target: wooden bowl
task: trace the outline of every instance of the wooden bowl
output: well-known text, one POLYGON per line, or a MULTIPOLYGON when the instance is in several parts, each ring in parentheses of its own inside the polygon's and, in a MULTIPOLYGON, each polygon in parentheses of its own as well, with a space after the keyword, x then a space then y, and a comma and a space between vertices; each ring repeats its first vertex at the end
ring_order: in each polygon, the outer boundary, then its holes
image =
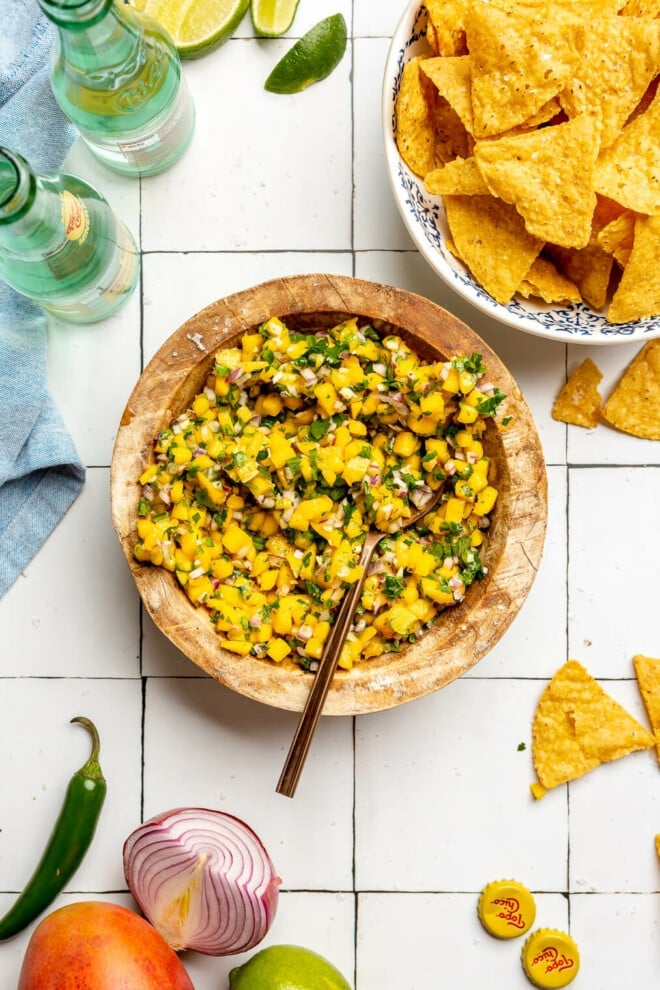
POLYGON ((152 444, 157 434, 185 409, 206 380, 218 348, 226 347, 273 315, 279 317, 292 329, 303 331, 332 326, 348 316, 366 317, 378 331, 398 333, 425 361, 445 360, 456 354, 481 353, 492 381, 507 397, 502 415, 513 417, 507 430, 489 425, 485 441, 486 451, 494 462, 499 495, 483 553, 487 576, 471 585, 462 603, 444 611, 425 636, 398 654, 386 654, 336 674, 323 711, 327 714, 351 715, 386 709, 430 693, 465 673, 495 645, 520 609, 530 589, 540 562, 546 526, 547 498, 544 459, 535 424, 520 389, 496 354, 467 326, 431 301, 407 291, 352 278, 319 274, 277 279, 214 302, 183 324, 154 355, 128 400, 117 434, 111 472, 112 519, 144 605, 159 629, 187 656, 213 678, 245 696, 282 709, 301 711, 313 676, 294 664, 238 656, 223 649, 205 609, 194 607, 169 571, 136 561, 133 554, 140 489, 138 478, 153 458, 152 444))

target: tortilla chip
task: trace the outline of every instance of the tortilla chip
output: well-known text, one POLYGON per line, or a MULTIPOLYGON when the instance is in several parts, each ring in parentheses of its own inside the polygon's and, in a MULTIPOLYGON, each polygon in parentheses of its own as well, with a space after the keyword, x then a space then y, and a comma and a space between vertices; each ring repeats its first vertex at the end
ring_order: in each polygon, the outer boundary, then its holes
POLYGON ((552 417, 558 421, 587 428, 595 428, 598 424, 601 405, 601 397, 598 391, 598 386, 602 378, 602 373, 591 359, 587 358, 574 370, 559 393, 552 407, 552 417))
POLYGON ((660 659, 651 658, 641 655, 636 655, 633 660, 636 675, 642 698, 655 738, 658 761, 660 763, 660 659))
POLYGON ((596 196, 593 190, 593 171, 598 152, 598 122, 587 113, 570 121, 528 132, 475 143, 474 153, 477 163, 492 193, 514 206, 524 218, 527 232, 559 246, 581 248, 587 245, 591 232, 591 223, 596 204, 596 196))
POLYGON ((655 838, 655 843, 656 851, 659 857, 660 857, 660 834, 657 834, 655 838))
POLYGON ((660 339, 654 339, 646 343, 624 372, 620 380, 603 406, 602 416, 605 421, 615 428, 632 435, 648 439, 660 439, 660 339))
POLYGON ((428 173, 424 182, 427 192, 433 195, 457 195, 480 196, 489 195, 489 191, 477 166, 475 159, 472 155, 468 158, 456 158, 443 166, 428 173))
POLYGON ((503 304, 508 303, 542 247, 543 242, 526 231, 523 220, 512 206, 489 196, 445 196, 444 203, 448 224, 457 253, 486 291, 497 301, 503 304))
POLYGON ((458 115, 467 131, 473 133, 473 119, 470 84, 471 74, 471 61, 469 55, 462 56, 429 58, 424 60, 421 65, 421 70, 429 79, 458 115))
POLYGON ((613 262, 613 258, 602 248, 595 244, 589 243, 586 247, 579 249, 564 248, 547 245, 545 251, 563 275, 577 286, 583 300, 596 310, 600 310, 606 303, 613 262))
POLYGON ((533 760, 539 782, 547 789, 577 778, 602 763, 617 759, 635 751, 649 748, 654 745, 654 738, 625 709, 602 689, 581 664, 570 659, 552 678, 540 698, 533 720, 533 760))
POLYGON ((635 222, 633 245, 619 285, 610 304, 607 317, 611 323, 621 323, 640 320, 660 314, 660 236, 660 212, 650 217, 638 217, 635 222))
POLYGON ((637 218, 635 214, 630 212, 624 212, 608 224, 598 233, 597 238, 599 243, 605 251, 612 255, 621 267, 625 267, 629 259, 634 239, 635 223, 637 218))
POLYGON ((396 143, 401 156, 410 169, 418 175, 423 176, 434 167, 435 126, 434 107, 429 101, 421 77, 419 67, 424 57, 418 56, 409 61, 403 68, 400 89, 396 105, 396 143))
MULTIPOLYGON (((438 95, 434 88, 435 110, 434 116, 435 127, 434 167, 447 163, 458 157, 464 158, 471 154, 472 144, 471 138, 457 113, 446 100, 438 95)), ((433 87, 431 81, 425 78, 428 87, 433 87)))
POLYGON ((539 256, 535 260, 519 286, 517 291, 525 298, 533 297, 542 299, 546 304, 567 303, 573 303, 581 301, 580 293, 575 284, 561 274, 549 259, 539 256))
POLYGON ((530 10, 521 4, 512 5, 509 9, 501 9, 485 0, 473 0, 468 9, 465 21, 467 44, 472 64, 472 98, 475 137, 485 137, 500 134, 523 123, 563 89, 576 67, 579 57, 578 46, 584 31, 577 18, 561 11, 562 16, 548 17, 546 4, 530 10))
POLYGON ((594 172, 594 185, 597 192, 619 203, 628 210, 650 214, 660 209, 660 93, 658 93, 648 109, 623 128, 616 141, 599 156, 594 172))
POLYGON ((628 117, 640 100, 652 79, 660 69, 660 21, 648 18, 602 16, 591 19, 579 62, 566 87, 560 94, 560 103, 570 118, 585 112, 601 114, 602 126, 601 144, 604 149, 614 142, 628 117))
POLYGON ((621 14, 626 15, 635 16, 660 17, 660 0, 628 0, 621 9, 621 14))
POLYGON ((445 55, 450 56, 463 54, 466 49, 466 40, 464 22, 469 0, 426 0, 425 6, 428 12, 428 21, 427 36, 435 53, 439 55, 445 55))

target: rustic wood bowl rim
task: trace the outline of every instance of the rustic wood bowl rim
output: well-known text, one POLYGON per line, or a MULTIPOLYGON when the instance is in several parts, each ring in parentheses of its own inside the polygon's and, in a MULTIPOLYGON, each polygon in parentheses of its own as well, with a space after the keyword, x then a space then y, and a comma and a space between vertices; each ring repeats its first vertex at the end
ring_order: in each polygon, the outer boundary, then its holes
POLYGON ((140 475, 153 457, 153 439, 185 408, 204 382, 216 350, 275 315, 299 329, 331 324, 345 316, 359 316, 390 332, 398 332, 424 359, 446 359, 457 354, 481 353, 488 368, 490 380, 507 395, 502 415, 512 416, 509 427, 488 432, 498 473, 499 496, 485 552, 488 576, 470 587, 463 603, 445 611, 423 638, 396 654, 389 654, 336 673, 323 714, 353 715, 386 709, 419 698, 448 684, 474 666, 497 643, 523 605, 540 564, 547 522, 547 486, 544 458, 536 426, 522 392, 498 356, 471 328, 427 298, 401 289, 345 276, 314 274, 278 278, 215 301, 183 323, 153 355, 129 397, 117 431, 111 469, 111 518, 145 609, 166 637, 209 676, 244 696, 281 709, 301 712, 313 675, 290 663, 276 664, 259 659, 239 656, 224 650, 204 608, 194 608, 172 574, 134 559, 140 475))

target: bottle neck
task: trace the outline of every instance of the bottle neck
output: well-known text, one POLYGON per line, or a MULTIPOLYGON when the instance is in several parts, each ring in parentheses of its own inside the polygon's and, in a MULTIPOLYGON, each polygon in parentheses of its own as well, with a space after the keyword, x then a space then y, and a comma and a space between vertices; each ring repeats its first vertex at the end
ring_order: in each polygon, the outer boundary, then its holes
POLYGON ((74 31, 90 29, 103 22, 114 4, 114 0, 39 0, 39 4, 46 16, 59 27, 74 31))
POLYGON ((60 198, 52 183, 37 176, 23 157, 0 146, 0 246, 10 251, 18 251, 28 248, 45 248, 61 235, 62 222, 60 198))
POLYGON ((16 222, 25 215, 34 201, 36 190, 36 177, 27 163, 21 156, 13 153, 7 149, 0 147, 0 225, 8 225, 16 222))
POLYGON ((139 45, 142 29, 140 18, 136 11, 124 4, 120 4, 112 0, 38 0, 46 16, 57 26, 59 45, 62 55, 69 67, 87 73, 90 69, 98 68, 99 58, 102 65, 115 66, 129 63, 139 45))

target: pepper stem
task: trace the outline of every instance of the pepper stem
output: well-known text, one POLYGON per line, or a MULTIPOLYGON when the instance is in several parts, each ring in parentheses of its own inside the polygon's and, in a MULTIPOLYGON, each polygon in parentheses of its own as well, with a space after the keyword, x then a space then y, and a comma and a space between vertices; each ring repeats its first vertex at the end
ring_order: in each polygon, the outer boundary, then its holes
POLYGON ((77 716, 71 719, 71 723, 78 723, 84 726, 90 734, 92 742, 92 749, 89 758, 85 763, 77 772, 76 776, 87 778, 97 781, 103 781, 104 777, 99 763, 100 745, 100 740, 98 732, 93 722, 89 719, 83 716, 77 716))

